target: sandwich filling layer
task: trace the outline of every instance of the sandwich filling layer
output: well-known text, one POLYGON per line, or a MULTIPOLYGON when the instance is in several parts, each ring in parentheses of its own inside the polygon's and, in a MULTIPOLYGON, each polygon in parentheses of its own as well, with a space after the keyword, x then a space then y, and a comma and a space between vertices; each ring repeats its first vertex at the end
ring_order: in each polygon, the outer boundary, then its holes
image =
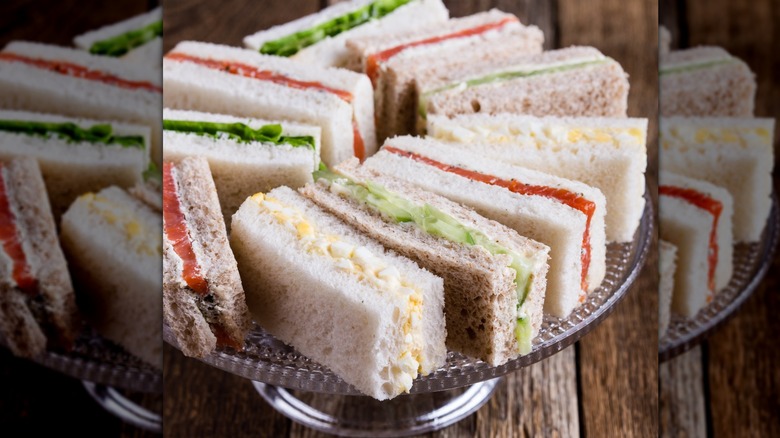
POLYGON ((136 48, 141 46, 158 37, 161 37, 163 32, 163 25, 162 20, 158 20, 147 25, 94 43, 89 49, 90 53, 100 55, 119 57, 136 48))
POLYGON ((127 89, 138 90, 144 90, 157 93, 162 93, 162 87, 156 85, 149 82, 128 80, 113 74, 90 69, 86 67, 66 61, 50 60, 35 58, 8 52, 2 52, 0 55, 0 61, 23 63, 27 65, 67 76, 89 80, 127 89))
POLYGON ((325 171, 315 172, 315 180, 322 178, 329 183, 329 190, 334 193, 354 200, 374 210, 398 223, 409 223, 426 233, 459 244, 482 247, 493 255, 506 254, 512 258, 509 266, 515 273, 515 284, 518 301, 515 333, 520 351, 525 354, 531 351, 531 331, 530 318, 524 305, 533 280, 532 262, 519 254, 501 245, 480 231, 467 226, 452 216, 428 204, 418 205, 398 194, 390 191, 378 184, 369 181, 365 183, 357 183, 344 176, 325 171))
POLYGON ((504 144, 509 143, 532 144, 538 147, 550 147, 562 144, 593 143, 609 143, 618 148, 627 141, 634 143, 644 143, 645 139, 644 130, 635 127, 627 128, 599 128, 583 126, 570 126, 566 124, 555 125, 538 123, 519 124, 503 122, 481 123, 477 126, 469 125, 454 120, 445 124, 435 123, 429 133, 433 137, 441 140, 462 143, 481 143, 504 144))
POLYGON ((289 145, 293 147, 303 147, 315 150, 315 139, 311 136, 282 136, 283 130, 281 124, 271 124, 262 126, 258 129, 254 129, 242 123, 224 123, 201 121, 167 120, 163 121, 163 130, 188 133, 220 139, 227 138, 240 143, 250 143, 254 142, 269 143, 276 145, 289 145))
POLYGON ((447 164, 418 154, 386 145, 383 150, 436 168, 445 172, 449 172, 471 180, 494 186, 502 187, 510 191, 521 195, 540 196, 555 200, 586 215, 586 225, 582 240, 581 257, 581 285, 580 302, 584 301, 588 285, 587 276, 591 259, 590 230, 592 218, 597 204, 585 198, 567 190, 550 187, 526 184, 516 180, 506 180, 490 175, 447 164))
POLYGON ((165 162, 163 168, 163 227, 166 238, 170 241, 174 251, 181 261, 181 273, 182 279, 188 288, 195 293, 197 306, 217 339, 217 346, 229 346, 237 350, 242 350, 242 341, 233 339, 218 321, 216 306, 213 294, 210 293, 208 282, 203 274, 194 249, 187 225, 187 219, 181 204, 177 187, 175 171, 175 165, 170 162, 165 162))
POLYGON ((98 124, 83 128, 72 122, 42 122, 22 120, 0 120, 0 131, 29 135, 35 135, 47 138, 55 136, 69 143, 78 143, 83 142, 96 144, 115 145, 134 148, 145 149, 144 136, 124 135, 114 135, 112 126, 108 124, 98 124))
POLYGON ((413 380, 421 370, 421 357, 424 343, 421 334, 423 297, 421 292, 400 273, 398 269, 378 257, 367 247, 353 245, 337 235, 323 232, 297 208, 287 205, 275 198, 259 193, 250 197, 264 213, 271 216, 297 238, 302 248, 306 253, 330 259, 336 268, 379 290, 399 295, 407 300, 406 314, 402 316, 404 347, 395 364, 390 371, 395 374, 396 379, 402 391, 410 391, 413 380))
POLYGON ((485 24, 471 28, 458 31, 447 34, 411 42, 392 47, 370 55, 366 59, 367 64, 366 69, 366 73, 371 80, 375 87, 380 64, 386 62, 401 52, 409 48, 440 43, 449 40, 474 36, 482 34, 492 30, 498 29, 510 23, 518 22, 517 17, 511 16, 492 23, 485 24))
POLYGON ((425 119, 427 115, 427 102, 432 96, 446 91, 461 92, 469 88, 489 84, 496 84, 517 79, 525 79, 543 75, 559 73, 606 64, 612 60, 604 55, 597 57, 590 57, 590 59, 573 59, 559 63, 538 65, 525 65, 513 67, 499 72, 491 73, 486 75, 449 84, 430 90, 422 92, 419 98, 418 114, 425 119))
POLYGON ((723 207, 722 203, 704 193, 688 188, 684 188, 673 186, 659 186, 659 196, 667 196, 680 199, 712 215, 713 219, 713 223, 709 239, 708 264, 708 288, 710 292, 707 298, 708 303, 712 301, 715 291, 715 276, 718 260, 718 240, 717 229, 719 220, 723 207))
POLYGON ((273 40, 265 42, 260 49, 260 53, 281 56, 291 56, 303 49, 319 42, 327 38, 332 37, 355 28, 371 21, 381 19, 412 0, 377 0, 346 14, 336 17, 307 29, 273 40))
POLYGON ((707 56, 702 58, 685 61, 684 62, 670 63, 663 65, 659 68, 659 74, 662 75, 693 72, 694 71, 703 70, 719 66, 738 63, 737 59, 727 54, 718 53, 713 56, 707 56))
MULTIPOLYGON (((350 92, 329 87, 319 82, 311 81, 302 81, 291 78, 283 74, 261 69, 247 64, 232 61, 208 59, 180 53, 166 54, 166 59, 183 62, 191 62, 201 66, 232 74, 254 79, 267 81, 290 88, 305 90, 318 90, 332 94, 344 101, 351 104, 353 100, 353 96, 350 92)), ((353 109, 352 127, 353 131, 353 155, 363 161, 365 157, 365 149, 364 142, 360 133, 353 109)))
POLYGON ((11 204, 9 193, 6 184, 6 168, 0 164, 0 240, 2 243, 2 249, 5 255, 10 259, 11 273, 11 278, 17 288, 31 298, 39 294, 38 287, 38 283, 31 271, 16 224, 16 214, 11 204))

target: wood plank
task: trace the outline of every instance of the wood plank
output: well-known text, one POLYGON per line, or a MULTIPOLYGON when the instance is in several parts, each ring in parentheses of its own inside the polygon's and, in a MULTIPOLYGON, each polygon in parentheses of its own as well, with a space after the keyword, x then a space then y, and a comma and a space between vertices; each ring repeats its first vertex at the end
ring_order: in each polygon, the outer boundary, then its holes
MULTIPOLYGON (((653 249, 642 274, 612 315, 599 327, 581 341, 579 361, 582 415, 580 422, 585 436, 657 436, 658 382, 657 363, 657 253, 653 249)), ((657 158, 657 7, 656 1, 626 2, 615 0, 601 0, 588 3, 587 7, 575 0, 558 1, 560 40, 561 47, 575 44, 596 46, 604 53, 620 62, 630 77, 629 116, 647 117, 650 121, 648 136, 648 180, 651 195, 655 197, 657 158)))
POLYGON ((707 433, 704 390, 702 368, 702 358, 701 347, 696 347, 689 351, 660 365, 659 374, 660 402, 659 406, 660 432, 661 436, 674 437, 706 437, 707 433))

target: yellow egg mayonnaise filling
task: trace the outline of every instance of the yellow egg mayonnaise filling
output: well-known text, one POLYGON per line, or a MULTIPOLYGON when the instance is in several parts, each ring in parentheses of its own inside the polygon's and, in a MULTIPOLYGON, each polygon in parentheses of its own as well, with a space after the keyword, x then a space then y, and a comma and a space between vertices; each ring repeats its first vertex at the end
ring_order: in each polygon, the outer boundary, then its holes
POLYGON ((408 282, 394 266, 389 265, 366 247, 353 245, 337 235, 322 232, 296 208, 286 205, 277 199, 259 193, 250 197, 263 211, 273 216, 278 223, 295 233, 306 252, 331 259, 337 268, 348 273, 378 289, 398 294, 407 299, 406 314, 402 316, 404 341, 405 347, 399 357, 399 362, 389 370, 397 379, 399 387, 404 391, 411 389, 412 382, 420 370, 423 341, 419 328, 422 320, 422 294, 414 285, 408 282))
POLYGON ((454 126, 438 126, 434 131, 434 137, 441 140, 459 142, 481 142, 502 144, 511 142, 520 143, 534 144, 538 147, 553 146, 559 144, 574 144, 582 142, 593 143, 610 143, 616 146, 625 141, 644 142, 645 136, 644 131, 638 128, 603 128, 559 126, 538 124, 521 127, 507 123, 497 123, 476 127, 454 126))
POLYGON ((109 224, 122 231, 129 246, 135 253, 151 256, 160 256, 162 252, 162 237, 160 233, 148 228, 138 219, 135 211, 127 206, 95 193, 87 193, 78 197, 77 202, 85 203, 89 212, 101 216, 109 224))

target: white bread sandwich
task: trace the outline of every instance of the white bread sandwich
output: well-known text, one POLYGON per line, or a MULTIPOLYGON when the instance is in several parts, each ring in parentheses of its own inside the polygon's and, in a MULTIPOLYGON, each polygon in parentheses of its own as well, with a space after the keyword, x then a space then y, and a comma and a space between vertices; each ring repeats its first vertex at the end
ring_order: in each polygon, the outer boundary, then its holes
POLYGON ((721 48, 704 46, 670 52, 662 58, 659 67, 661 97, 660 102, 660 116, 714 116, 749 117, 753 115, 755 103, 756 83, 754 75, 747 64, 721 48))
POLYGON ((142 125, 132 125, 115 122, 80 119, 29 112, 0 110, 0 159, 25 156, 37 159, 42 172, 55 218, 59 218, 75 199, 83 193, 99 190, 111 185, 128 188, 141 181, 143 172, 149 165, 150 128, 142 125))
POLYGON ((709 183, 662 171, 659 176, 659 204, 660 238, 677 247, 677 265, 672 302, 672 311, 686 317, 692 317, 714 298, 715 294, 729 283, 733 270, 733 255, 732 218, 734 207, 732 197, 727 190, 709 183))
POLYGON ((415 132, 416 116, 415 106, 417 101, 414 84, 415 78, 434 76, 438 77, 456 74, 460 67, 469 62, 482 62, 479 58, 493 56, 499 51, 515 53, 541 53, 544 36, 536 26, 522 26, 516 16, 494 10, 427 26, 405 33, 400 33, 394 29, 382 34, 347 39, 347 46, 350 51, 350 66, 367 74, 374 85, 376 117, 383 122, 377 124, 377 134, 380 141, 395 135, 411 134, 415 132))
POLYGON ((283 185, 296 189, 312 181, 312 173, 320 166, 320 127, 281 121, 277 122, 198 112, 165 109, 163 115, 164 152, 166 161, 178 161, 187 156, 201 156, 207 159, 213 177, 223 214, 227 223, 246 198, 260 191, 264 192, 283 185))
POLYGON ((607 199, 606 234, 608 242, 631 242, 644 211, 645 172, 647 164, 647 119, 631 118, 577 118, 535 117, 506 114, 490 115, 475 114, 459 116, 452 119, 431 115, 428 126, 429 136, 452 143, 452 147, 477 151, 487 158, 540 171, 568 179, 580 181, 601 191, 607 199))
POLYGON ((232 219, 231 244, 237 260, 251 312, 256 322, 270 333, 312 359, 326 366, 363 393, 381 401, 409 391, 417 375, 427 375, 443 365, 446 359, 443 280, 410 261, 392 252, 326 212, 290 188, 280 187, 266 194, 259 193, 247 199, 232 219))
POLYGON ((347 65, 349 55, 344 43, 348 38, 392 32, 399 32, 444 22, 450 15, 441 0, 352 0, 337 3, 318 12, 256 33, 244 38, 244 43, 246 47, 264 54, 291 57, 305 64, 313 66, 342 67, 347 65))
POLYGON ((70 348, 80 328, 80 319, 77 314, 75 297, 65 258, 59 244, 55 223, 51 213, 43 180, 37 164, 33 158, 19 158, 0 162, 0 269, 0 335, 15 355, 33 358, 48 348, 70 348))
POLYGON ((121 58, 137 65, 145 66, 159 72, 162 55, 162 35, 163 27, 161 6, 148 12, 86 33, 74 38, 74 45, 93 54, 121 58))
POLYGON ((414 260, 423 267, 444 279, 447 347, 496 366, 532 350, 532 342, 539 330, 542 320, 549 248, 542 244, 520 236, 514 230, 479 215, 474 211, 433 193, 427 192, 401 181, 358 166, 357 160, 353 159, 334 168, 337 173, 321 172, 315 177, 318 181, 301 189, 302 193, 330 212, 388 248, 414 260))
POLYGON ((562 319, 586 299, 587 293, 594 290, 601 284, 606 272, 606 250, 604 218, 606 211, 606 200, 599 190, 581 183, 481 157, 479 149, 466 150, 453 148, 437 140, 406 136, 389 139, 378 153, 366 161, 362 167, 400 179, 474 209, 477 213, 515 230, 519 235, 533 239, 550 247, 550 257, 544 306, 545 312, 562 319))
POLYGON ((112 186, 95 193, 87 193, 78 198, 63 216, 61 223, 61 240, 76 286, 80 309, 89 323, 104 337, 124 347, 127 351, 155 367, 162 368, 162 218, 159 213, 118 187, 112 186))
POLYGON ((732 195, 734 202, 734 237, 737 242, 754 242, 759 241, 771 209, 772 173, 774 162, 774 119, 764 118, 661 118, 660 123, 660 168, 693 178, 704 180, 727 189, 732 195))
POLYGON ((660 340, 668 330, 671 317, 671 308, 677 262, 677 247, 667 241, 659 240, 659 299, 658 303, 659 309, 659 338, 660 340))
POLYGON ((0 108, 23 110, 67 115, 73 117, 126 122, 145 125, 151 129, 152 144, 150 149, 151 159, 160 164, 162 156, 160 137, 160 112, 162 88, 159 74, 147 68, 135 66, 122 60, 93 55, 80 50, 29 42, 10 42, 0 53, 0 108))
POLYGON ((193 357, 204 357, 218 347, 230 347, 236 350, 242 350, 250 322, 241 281, 235 259, 229 245, 219 203, 207 160, 202 157, 188 157, 177 163, 165 162, 163 172, 163 308, 165 321, 172 330, 183 353, 193 357))
POLYGON ((318 126, 322 129, 322 160, 328 165, 333 165, 352 156, 362 159, 373 154, 377 147, 374 125, 373 96, 370 82, 366 76, 342 69, 315 67, 280 57, 266 56, 247 50, 205 43, 182 42, 166 55, 163 63, 165 92, 164 103, 168 108, 194 110, 272 120, 288 120, 318 126))
POLYGON ((423 77, 416 77, 416 91, 418 99, 418 133, 425 130, 425 120, 428 115, 442 115, 450 117, 457 115, 481 113, 494 114, 503 112, 539 116, 625 117, 627 113, 627 101, 629 86, 626 74, 619 63, 591 47, 571 47, 529 55, 522 53, 509 53, 504 56, 495 56, 482 62, 466 62, 451 75, 423 77))

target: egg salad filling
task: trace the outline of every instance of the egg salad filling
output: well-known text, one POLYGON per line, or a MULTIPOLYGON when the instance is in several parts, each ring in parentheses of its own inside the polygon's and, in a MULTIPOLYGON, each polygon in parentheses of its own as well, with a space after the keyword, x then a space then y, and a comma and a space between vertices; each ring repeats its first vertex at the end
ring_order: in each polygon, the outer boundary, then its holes
POLYGON ((124 232, 125 238, 129 248, 138 254, 160 257, 162 253, 162 236, 159 230, 150 229, 138 219, 136 213, 132 207, 115 201, 99 194, 87 193, 78 197, 77 202, 85 203, 90 213, 100 215, 109 224, 124 232))
POLYGON ((397 222, 407 222, 416 226, 427 234, 443 238, 456 243, 482 247, 493 255, 504 254, 511 256, 509 268, 515 271, 515 284, 518 301, 515 334, 519 349, 522 354, 530 353, 532 346, 532 329, 530 325, 530 316, 527 311, 526 298, 533 282, 533 261, 524 256, 501 245, 480 231, 465 225, 452 216, 428 204, 418 205, 378 184, 369 181, 364 184, 355 182, 343 176, 327 171, 319 171, 314 174, 314 180, 323 179, 328 182, 330 191, 337 194, 357 201, 364 204, 397 222))
POLYGON ((610 144, 616 147, 628 143, 635 143, 644 144, 646 135, 645 130, 638 127, 622 127, 618 128, 558 125, 541 123, 516 124, 496 121, 483 123, 478 126, 469 126, 462 124, 433 124, 430 135, 440 140, 461 143, 480 143, 503 144, 510 143, 534 145, 539 149, 563 144, 594 143, 610 144))
POLYGON ((694 121, 666 122, 662 120, 661 125, 661 135, 663 147, 668 147, 673 144, 683 145, 688 144, 704 144, 708 143, 725 144, 736 144, 742 147, 753 145, 761 145, 772 148, 773 134, 773 128, 771 123, 767 124, 759 123, 753 119, 744 125, 732 124, 725 126, 716 119, 709 123, 694 121))
POLYGON ((413 284, 403 277, 397 268, 387 263, 365 246, 354 245, 346 241, 340 236, 321 231, 297 208, 287 205, 275 198, 259 193, 250 197, 264 213, 270 214, 280 224, 296 235, 305 252, 331 259, 336 267, 377 289, 400 295, 407 300, 406 314, 393 317, 401 321, 405 346, 395 364, 389 368, 387 378, 397 383, 402 391, 410 391, 413 380, 421 369, 421 359, 423 342, 421 330, 423 295, 413 284))

